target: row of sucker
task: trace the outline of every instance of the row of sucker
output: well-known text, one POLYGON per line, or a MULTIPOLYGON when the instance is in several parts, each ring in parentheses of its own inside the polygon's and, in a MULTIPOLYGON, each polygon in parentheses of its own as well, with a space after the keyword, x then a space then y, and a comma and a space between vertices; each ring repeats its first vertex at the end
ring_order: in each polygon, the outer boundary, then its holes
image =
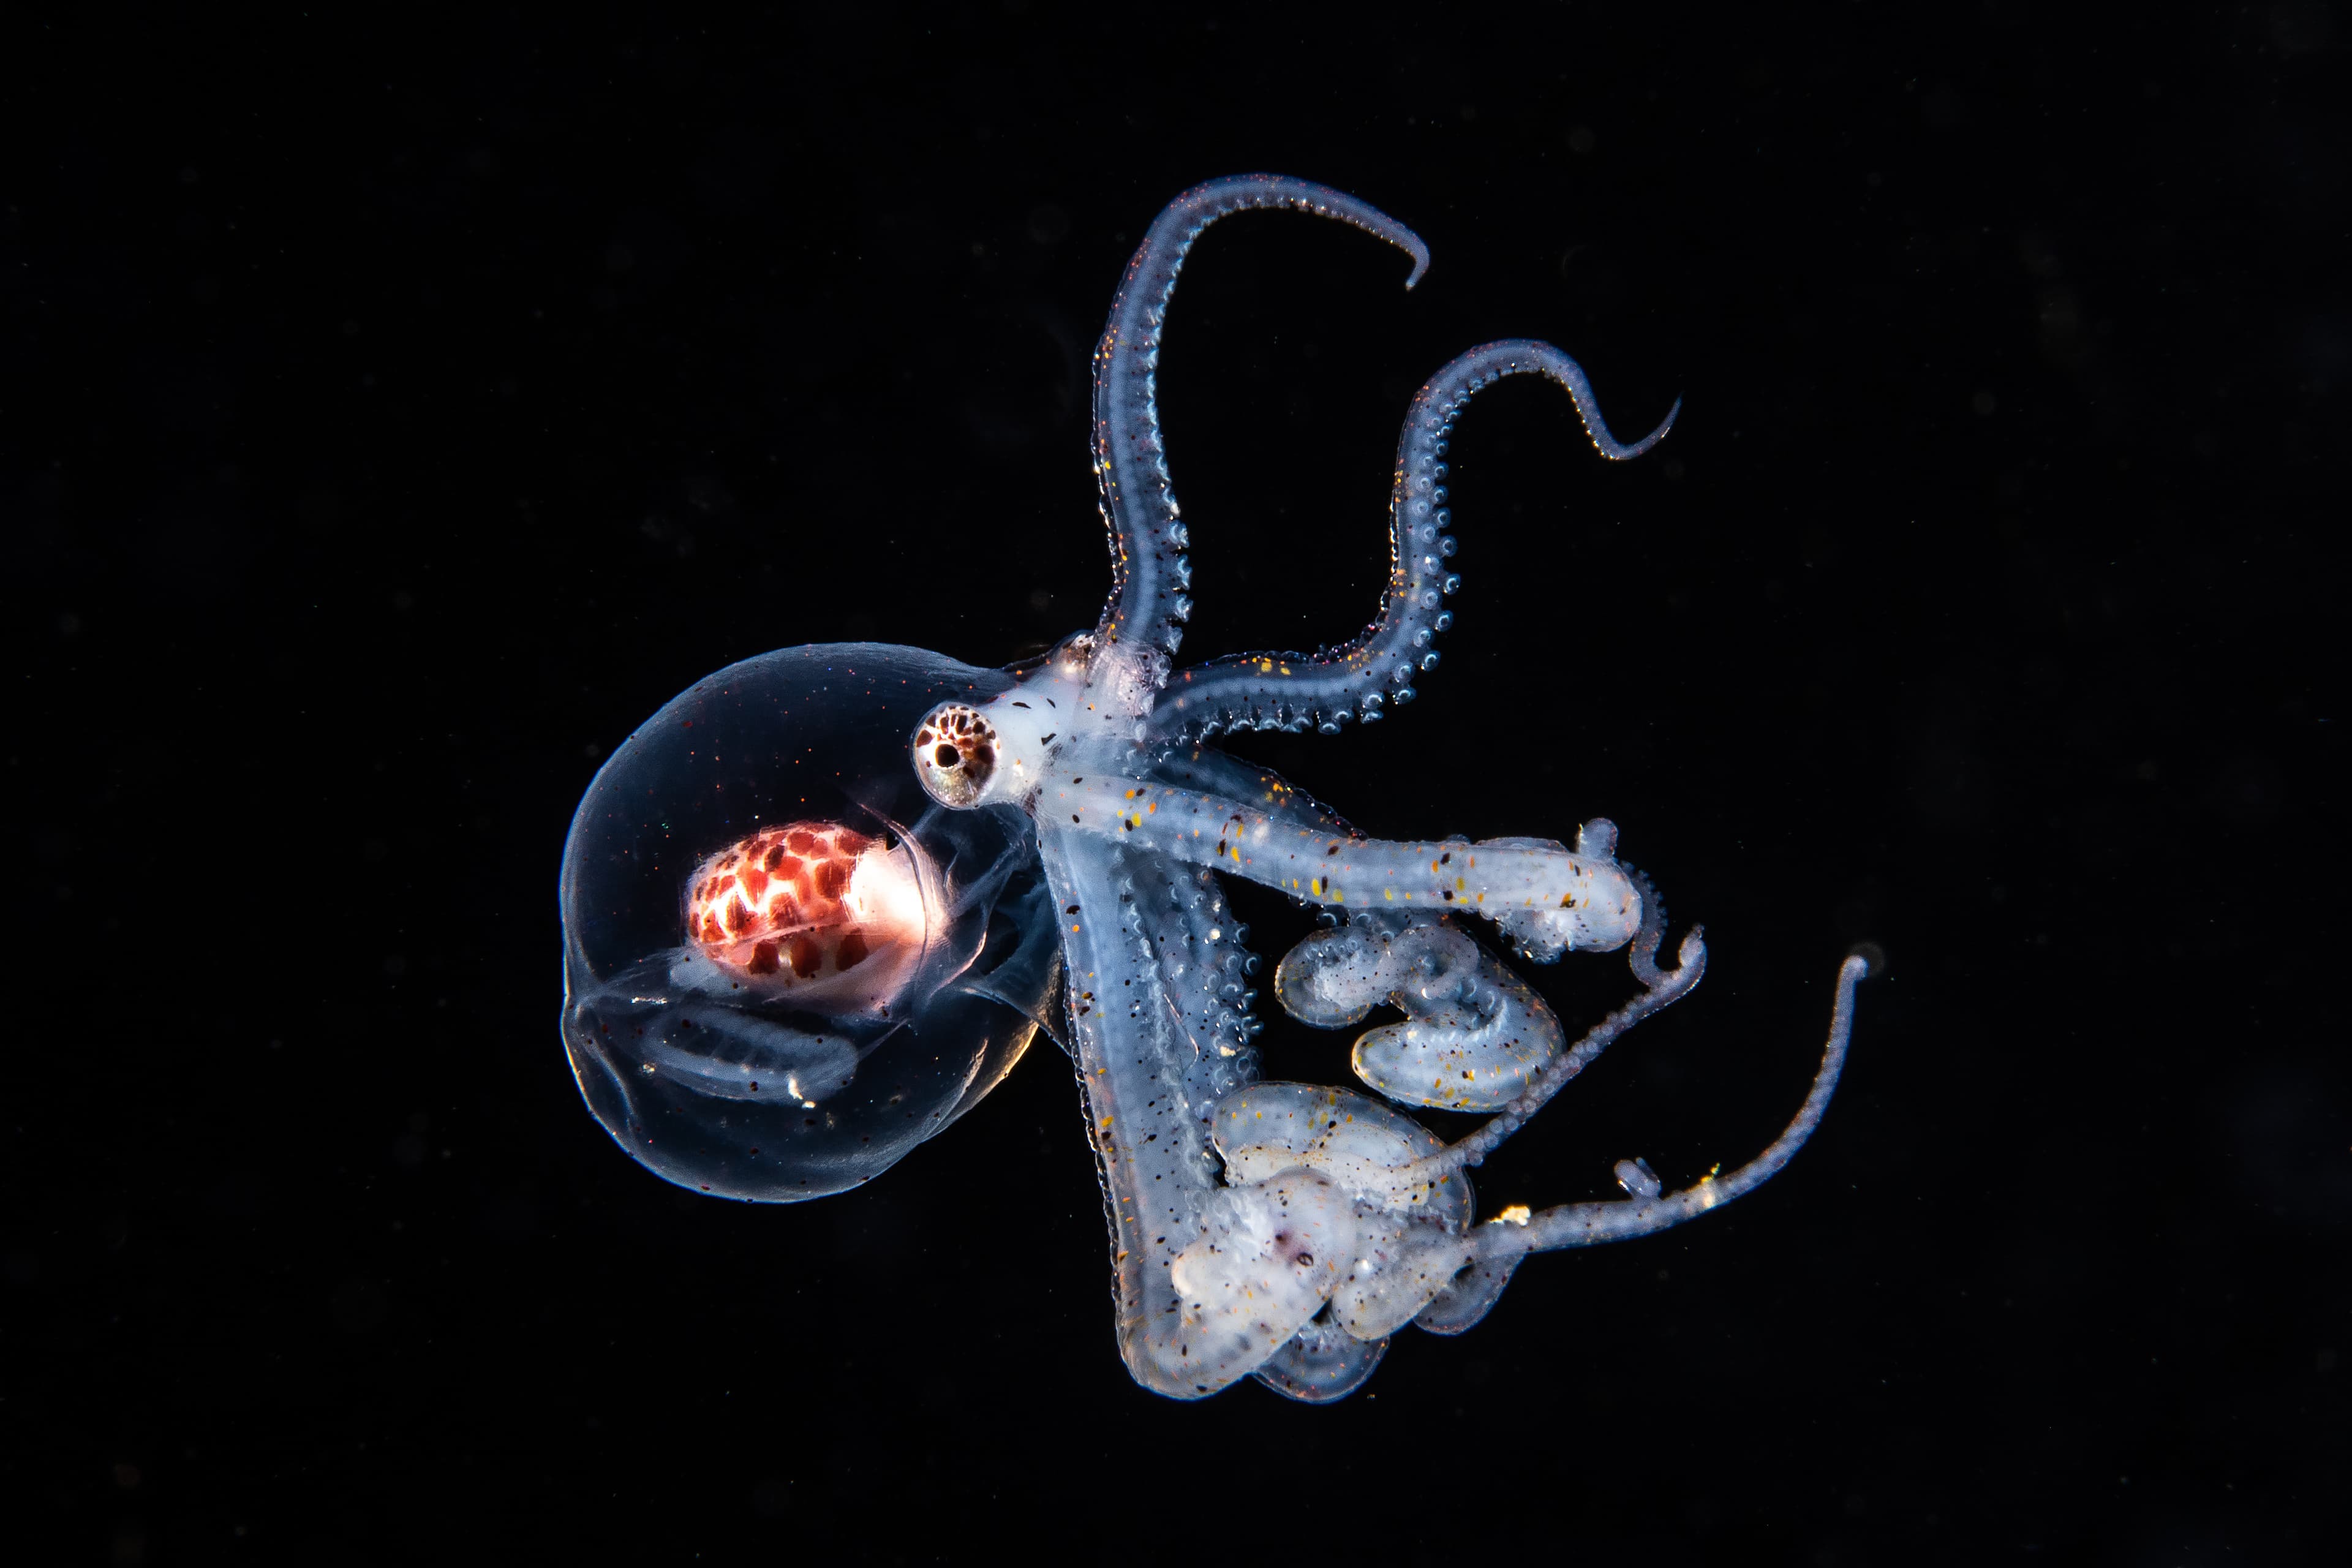
MULTIPOLYGON (((1143 1145, 1173 1144, 1177 1158, 1190 1163, 1181 1184, 1201 1189, 1215 1184, 1215 1167, 1206 1154, 1205 1131, 1192 1131, 1199 1121, 1198 1066, 1192 1020, 1171 1006, 1166 986, 1167 953, 1185 949, 1189 910, 1179 904, 1168 867, 1150 857, 1118 849, 1110 855, 1117 894, 1116 916, 1125 973, 1117 994, 1107 997, 1106 1029, 1135 1052, 1136 1082, 1147 1086, 1140 1107, 1129 1097, 1125 1117, 1129 1138, 1143 1145)), ((1164 1152, 1153 1149, 1155 1165, 1165 1163, 1164 1152)))
POLYGON ((1197 1061, 1176 1025, 1157 956, 1192 910, 1179 905, 1156 858, 1133 848, 1093 846, 1057 836, 1042 848, 1065 920, 1074 988, 1073 1044, 1113 1224, 1119 1341, 1129 1369, 1145 1386, 1179 1398, 1202 1397, 1249 1374, 1293 1335, 1336 1285, 1352 1223, 1346 1197, 1316 1172, 1285 1172, 1242 1193, 1221 1184, 1206 1119, 1196 1115, 1187 1082, 1197 1061))
POLYGON ((1374 721, 1416 695, 1415 680, 1440 662, 1433 639, 1451 626, 1454 616, 1443 606, 1462 581, 1449 567, 1456 548, 1447 503, 1445 455, 1454 421, 1475 393, 1507 375, 1539 373, 1567 389, 1595 449, 1611 461, 1636 458, 1665 436, 1679 410, 1679 400, 1655 430, 1633 444, 1620 443, 1611 435, 1581 368, 1559 350, 1540 342, 1512 339, 1470 350, 1440 371, 1415 397, 1401 434, 1391 500, 1391 562, 1379 616, 1357 639, 1307 655, 1261 653, 1225 657, 1178 672, 1150 716, 1148 731, 1154 739, 1180 743, 1241 728, 1337 732, 1345 721, 1374 721))
POLYGON ((1367 204, 1319 184, 1259 174, 1212 181, 1190 190, 1160 213, 1130 261, 1094 358, 1094 458, 1112 559, 1114 584, 1097 634, 1103 645, 1138 644, 1158 654, 1173 654, 1190 612, 1186 532, 1179 516, 1156 413, 1156 364, 1166 312, 1184 257, 1202 228, 1230 213, 1253 208, 1292 208, 1348 223, 1404 249, 1414 260, 1407 288, 1418 280, 1429 263, 1426 247, 1411 231, 1367 204))
POLYGON ((1209 1110, 1216 1100, 1257 1079, 1257 1051, 1250 1043, 1264 1026, 1251 1016, 1256 994, 1251 981, 1258 962, 1244 945, 1248 930, 1235 921, 1212 872, 1177 868, 1158 860, 1146 862, 1160 882, 1160 909, 1144 912, 1143 925, 1154 952, 1176 1042, 1188 1111, 1207 1134, 1209 1110))
POLYGON ((1200 1154, 1206 1143, 1181 1109, 1181 1071, 1158 995, 1158 976, 1134 916, 1135 857, 1102 846, 1041 834, 1040 850, 1064 944, 1070 1044, 1110 1226, 1118 1336, 1121 1352, 1139 1383, 1172 1397, 1196 1397, 1227 1383, 1195 1363, 1169 1270, 1173 1256, 1198 1233, 1200 1210, 1215 1181, 1200 1154))

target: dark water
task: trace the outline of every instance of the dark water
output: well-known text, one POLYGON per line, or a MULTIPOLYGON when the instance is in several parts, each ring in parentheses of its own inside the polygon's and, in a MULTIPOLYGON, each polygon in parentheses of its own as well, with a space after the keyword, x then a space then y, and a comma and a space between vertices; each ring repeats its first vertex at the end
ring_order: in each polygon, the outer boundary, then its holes
MULTIPOLYGON (((384 1561, 572 1540, 660 1562, 808 1554, 837 1529, 880 1560, 966 1559, 992 1536, 1055 1555, 1306 1552, 1453 1562, 1516 1536, 1591 1561, 2330 1563, 2345 1549, 2352 1112, 2334 984, 2342 942, 2341 458, 2352 353, 2345 11, 2294 0, 2116 26, 2034 8, 1550 11, 1472 26, 1434 15, 1329 27, 1192 9, 1128 27, 1035 5, 698 29, 635 14, 552 24, 5 25, 12 133, 0 183, 0 491, 17 697, 9 882, 30 988, 1 1096, 0 1488, 26 1562, 384 1561), (996 665, 1093 621, 1108 579, 1085 451, 1087 356, 1126 257, 1160 204, 1198 179, 1261 168, 1319 178, 1381 204, 1433 247, 1423 286, 1363 236, 1297 216, 1236 218, 1202 241, 1177 296, 1160 386, 1197 571, 1191 655, 1341 639, 1373 609, 1396 426, 1421 379, 1475 342, 1534 335, 1578 355, 1622 435, 1685 408, 1650 458, 1605 467, 1547 386, 1486 393, 1453 449, 1460 618, 1418 704, 1378 730, 1239 745, 1383 836, 1555 834, 1600 814, 1714 948, 1706 985, 1623 1043, 1479 1175, 1486 1206, 1607 1196, 1614 1160, 1643 1154, 1675 1185, 1762 1148, 1803 1096, 1841 954, 1879 942, 1844 1086, 1813 1143, 1768 1188, 1670 1237, 1533 1261, 1472 1335, 1401 1338, 1364 1394, 1317 1410, 1244 1386, 1191 1408, 1139 1393, 1113 1351, 1100 1205, 1066 1062, 1043 1047, 979 1110, 865 1190, 793 1209, 730 1205, 667 1189, 625 1159, 583 1111, 557 1041, 556 865, 571 808, 611 747, 697 676, 774 646, 878 637, 996 665)), ((1345 1041, 1276 1019, 1262 1043, 1272 1077, 1342 1078, 1345 1041)), ((1615 961, 1584 957, 1538 977, 1571 1020, 1627 994, 1615 961)), ((1268 952, 1309 928, 1276 899, 1242 893, 1268 952)))

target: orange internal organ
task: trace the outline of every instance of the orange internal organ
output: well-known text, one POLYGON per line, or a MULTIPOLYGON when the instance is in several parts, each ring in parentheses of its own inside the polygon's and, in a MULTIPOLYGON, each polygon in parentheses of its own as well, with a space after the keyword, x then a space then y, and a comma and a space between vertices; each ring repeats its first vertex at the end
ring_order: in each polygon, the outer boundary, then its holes
POLYGON ((835 823, 799 822, 763 829, 710 856, 698 868, 689 885, 686 918, 689 939, 720 968, 765 990, 784 991, 811 986, 860 969, 879 951, 922 941, 922 907, 910 868, 877 840, 835 823))

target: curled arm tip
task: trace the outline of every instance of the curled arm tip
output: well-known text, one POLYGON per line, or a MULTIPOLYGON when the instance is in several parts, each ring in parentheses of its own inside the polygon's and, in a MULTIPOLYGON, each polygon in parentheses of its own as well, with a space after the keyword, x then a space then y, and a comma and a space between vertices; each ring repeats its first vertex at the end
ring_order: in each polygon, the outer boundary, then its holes
POLYGON ((1213 180, 1179 195, 1152 223, 1130 262, 1094 356, 1094 440, 1097 474, 1110 544, 1114 585, 1096 634, 1103 644, 1127 643, 1173 653, 1190 613, 1186 533, 1179 520, 1156 410, 1155 374, 1168 306, 1187 252, 1204 227, 1231 213, 1255 208, 1288 208, 1343 222, 1396 246, 1413 259, 1407 288, 1419 281, 1429 263, 1428 247, 1412 230, 1375 207, 1327 186, 1263 173, 1213 180))
MULTIPOLYGON (((1225 730, 1276 728, 1337 732, 1343 721, 1372 722, 1414 696, 1413 679, 1438 662, 1431 642, 1454 620, 1444 603, 1461 584, 1451 560, 1455 552, 1441 462, 1455 419, 1475 394, 1505 376, 1532 373, 1550 379, 1570 394, 1587 435, 1602 456, 1618 461, 1639 456, 1665 435, 1681 405, 1653 433, 1629 447, 1611 436, 1582 368, 1555 346, 1530 340, 1507 340, 1472 349, 1442 369, 1416 395, 1401 435, 1391 505, 1391 565, 1378 619, 1357 638, 1340 647, 1307 654, 1233 656, 1192 668, 1160 701, 1147 721, 1153 737, 1181 743, 1225 730)), ((1363 223, 1415 257, 1418 279, 1426 248, 1400 225, 1395 233, 1363 223)))
POLYGON ((1624 460, 1640 456, 1653 447, 1669 433, 1682 408, 1682 399, 1677 397, 1662 421, 1652 432, 1631 445, 1620 445, 1606 438, 1605 429, 1596 432, 1596 443, 1605 456, 1612 460, 1624 460))
POLYGON ((1682 401, 1678 396, 1665 416, 1654 429, 1640 439, 1629 444, 1618 442, 1610 432, 1595 403, 1591 401, 1588 395, 1576 395, 1578 409, 1595 447, 1605 458, 1612 461, 1629 460, 1646 453, 1669 433, 1681 410, 1682 401))

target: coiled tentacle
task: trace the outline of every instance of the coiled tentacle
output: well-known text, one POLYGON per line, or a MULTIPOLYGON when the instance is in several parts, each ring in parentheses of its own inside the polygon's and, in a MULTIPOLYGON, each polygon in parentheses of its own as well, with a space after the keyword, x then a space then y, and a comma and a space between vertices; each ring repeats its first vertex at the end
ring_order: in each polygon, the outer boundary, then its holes
MULTIPOLYGON (((1695 927, 1681 939, 1675 969, 1661 970, 1655 961, 1665 933, 1665 911, 1645 876, 1612 858, 1612 867, 1635 888, 1640 921, 1632 940, 1628 964, 1643 987, 1642 994, 1591 1027, 1575 1046, 1549 1063, 1517 1100, 1486 1123, 1439 1153, 1398 1174, 1401 1183, 1432 1179, 1476 1165, 1520 1128, 1555 1095, 1634 1025, 1686 995, 1704 976, 1707 958, 1702 928, 1695 927)), ((1603 845, 1614 852, 1614 825, 1606 825, 1604 832, 1580 835, 1580 844, 1603 845)))
POLYGON ((1346 1397, 1368 1380, 1384 1355, 1390 1341, 1385 1337, 1370 1341, 1357 1339, 1335 1322, 1320 1318, 1311 1321, 1254 1373, 1260 1383, 1288 1398, 1308 1404, 1327 1404, 1346 1397))
POLYGON ((1421 390, 1411 408, 1400 439, 1391 503, 1391 566, 1379 617, 1360 637, 1342 647, 1316 653, 1230 655, 1180 672, 1171 679, 1151 714, 1147 733, 1154 740, 1181 743, 1235 728, 1318 729, 1335 733, 1345 720, 1377 721, 1389 705, 1412 700, 1417 673, 1436 667, 1433 637, 1452 624, 1442 602, 1460 585, 1447 563, 1456 546, 1450 533, 1443 458, 1454 421, 1473 395, 1504 376, 1528 373, 1545 374, 1569 391, 1589 437, 1603 458, 1621 461, 1642 455, 1667 433, 1679 411, 1679 399, 1658 427, 1635 443, 1621 443, 1611 435, 1581 368, 1559 350, 1540 342, 1513 339, 1475 348, 1445 366, 1421 390))
POLYGON ((1428 249, 1416 235, 1367 204, 1318 184, 1260 174, 1221 179, 1199 185, 1179 197, 1157 216, 1131 260, 1094 358, 1094 457, 1113 560, 1114 585, 1096 637, 1116 663, 1136 657, 1156 661, 1175 651, 1189 608, 1185 533, 1171 489, 1156 413, 1154 374, 1167 306, 1186 253, 1203 227, 1227 214, 1253 207, 1289 207, 1347 222, 1405 250, 1414 260, 1407 288, 1417 282, 1428 265, 1428 249))
POLYGON ((1355 1023, 1379 1004, 1395 1005, 1408 1016, 1406 1023, 1382 1025, 1359 1037, 1350 1058, 1358 1078, 1391 1101, 1460 1110, 1497 1110, 1513 1103, 1563 1048, 1562 1029, 1548 1005, 1514 974, 1434 911, 1403 915, 1352 910, 1345 927, 1317 932, 1296 946, 1277 968, 1274 991, 1286 1012, 1312 1025, 1331 1027, 1355 1023))

